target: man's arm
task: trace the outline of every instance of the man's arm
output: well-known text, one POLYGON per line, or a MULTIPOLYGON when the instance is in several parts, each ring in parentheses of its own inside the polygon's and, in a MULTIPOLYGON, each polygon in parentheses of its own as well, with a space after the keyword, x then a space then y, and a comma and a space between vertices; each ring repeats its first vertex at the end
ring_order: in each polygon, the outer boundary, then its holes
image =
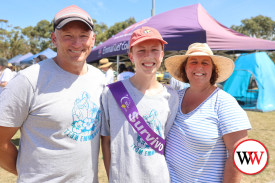
POLYGON ((235 166, 233 160, 233 153, 236 146, 242 141, 248 138, 247 131, 248 130, 243 130, 241 131, 235 132, 227 134, 223 136, 223 139, 225 143, 226 148, 228 151, 228 157, 226 161, 224 172, 223 183, 237 183, 241 182, 242 174, 235 166))
POLYGON ((101 143, 102 147, 103 159, 105 167, 105 169, 109 180, 109 171, 111 158, 110 145, 110 136, 101 136, 101 143))
POLYGON ((8 127, 4 127, 0 126, 0 166, 4 169, 16 175, 17 175, 16 164, 17 157, 18 151, 16 147, 11 141, 12 138, 19 128, 8 127))

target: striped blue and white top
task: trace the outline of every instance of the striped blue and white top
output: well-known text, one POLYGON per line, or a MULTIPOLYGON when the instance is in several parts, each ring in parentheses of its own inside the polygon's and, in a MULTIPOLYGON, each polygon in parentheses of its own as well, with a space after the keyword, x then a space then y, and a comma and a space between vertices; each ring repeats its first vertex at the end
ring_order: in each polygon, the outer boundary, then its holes
POLYGON ((177 116, 167 138, 166 153, 166 158, 172 182, 222 182, 225 163, 227 156, 226 148, 222 137, 226 134, 246 129, 250 129, 251 125, 245 112, 239 105, 235 99, 230 95, 222 90, 217 88, 210 96, 195 109, 187 114, 183 114, 181 110, 181 105, 186 89, 179 91, 179 95, 180 99, 177 116))

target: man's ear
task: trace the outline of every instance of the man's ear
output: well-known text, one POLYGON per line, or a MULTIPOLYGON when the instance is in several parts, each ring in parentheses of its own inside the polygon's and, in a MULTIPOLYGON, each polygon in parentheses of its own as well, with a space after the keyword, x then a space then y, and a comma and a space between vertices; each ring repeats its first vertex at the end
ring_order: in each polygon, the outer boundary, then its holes
POLYGON ((55 32, 52 32, 51 35, 51 39, 53 44, 57 47, 57 44, 55 32))
POLYGON ((92 47, 94 47, 95 41, 95 33, 93 33, 92 42, 92 47))

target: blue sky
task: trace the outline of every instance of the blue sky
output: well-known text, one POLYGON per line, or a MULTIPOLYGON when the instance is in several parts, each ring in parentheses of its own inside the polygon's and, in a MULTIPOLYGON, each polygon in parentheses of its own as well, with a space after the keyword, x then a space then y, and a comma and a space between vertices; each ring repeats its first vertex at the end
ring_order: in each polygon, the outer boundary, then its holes
MULTIPOLYGON (((34 26, 41 20, 45 19, 51 21, 56 13, 64 7, 74 4, 80 7, 89 13, 93 19, 96 19, 98 23, 102 22, 110 26, 111 26, 117 22, 123 21, 133 16, 137 22, 147 18, 151 16, 152 0, 2 0, 0 4, 0 19, 8 20, 10 25, 15 26, 19 26, 22 28, 29 26, 34 26)), ((275 21, 275 0, 199 0, 155 0, 155 15, 166 11, 185 6, 200 3, 212 17, 224 25, 228 27, 232 25, 240 25, 242 19, 254 17, 258 15, 262 15, 270 17, 275 21)), ((0 24, 1 28, 5 28, 3 24, 0 24)))

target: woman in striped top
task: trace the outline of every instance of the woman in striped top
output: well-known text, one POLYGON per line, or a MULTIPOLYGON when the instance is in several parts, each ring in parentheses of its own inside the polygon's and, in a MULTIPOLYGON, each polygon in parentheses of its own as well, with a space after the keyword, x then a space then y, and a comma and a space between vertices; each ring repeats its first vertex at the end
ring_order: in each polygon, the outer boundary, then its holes
POLYGON ((172 182, 240 182, 242 175, 235 167, 232 158, 234 149, 239 142, 247 139, 247 131, 251 126, 245 111, 240 107, 235 99, 230 95, 217 87, 216 83, 226 80, 232 73, 234 69, 234 64, 232 60, 225 57, 214 55, 209 46, 205 43, 195 43, 190 45, 185 55, 178 55, 170 57, 165 60, 166 67, 170 74, 175 78, 186 83, 190 83, 190 87, 179 91, 180 101, 176 118, 167 138, 166 153, 166 158, 172 182))

